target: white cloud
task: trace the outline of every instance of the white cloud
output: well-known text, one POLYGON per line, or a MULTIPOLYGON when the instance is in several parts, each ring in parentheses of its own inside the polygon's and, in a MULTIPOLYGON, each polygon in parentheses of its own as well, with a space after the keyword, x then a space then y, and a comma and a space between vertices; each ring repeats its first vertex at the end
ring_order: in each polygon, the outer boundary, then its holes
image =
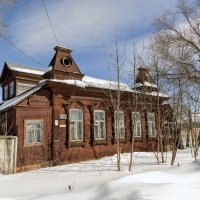
MULTIPOLYGON (((176 0, 128 0, 124 1, 120 0, 71 0, 49 1, 46 0, 46 6, 48 11, 58 39, 61 46, 65 46, 73 49, 80 50, 89 47, 95 47, 107 42, 117 33, 125 35, 133 29, 136 33, 139 28, 142 34, 144 34, 145 28, 152 20, 156 16, 166 9, 169 8, 175 4, 176 0)), ((18 12, 10 26, 10 35, 17 45, 31 55, 37 55, 42 53, 56 45, 47 17, 40 1, 36 4, 34 0, 35 5, 32 8, 32 5, 22 12, 18 12)))

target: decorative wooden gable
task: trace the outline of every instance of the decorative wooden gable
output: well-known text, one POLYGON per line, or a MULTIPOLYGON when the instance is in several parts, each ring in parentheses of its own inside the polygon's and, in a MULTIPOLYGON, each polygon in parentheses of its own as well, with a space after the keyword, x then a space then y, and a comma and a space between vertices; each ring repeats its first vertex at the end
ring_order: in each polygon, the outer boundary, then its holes
POLYGON ((82 74, 77 65, 73 59, 71 55, 72 50, 65 48, 57 46, 54 49, 56 52, 54 56, 49 65, 52 69, 49 73, 49 78, 56 79, 64 80, 69 79, 78 80, 82 80, 84 74, 82 74))
POLYGON ((10 79, 12 79, 13 75, 13 71, 10 70, 7 65, 5 61, 4 65, 3 70, 1 74, 0 81, 0 83, 3 87, 8 81, 9 83, 10 79))

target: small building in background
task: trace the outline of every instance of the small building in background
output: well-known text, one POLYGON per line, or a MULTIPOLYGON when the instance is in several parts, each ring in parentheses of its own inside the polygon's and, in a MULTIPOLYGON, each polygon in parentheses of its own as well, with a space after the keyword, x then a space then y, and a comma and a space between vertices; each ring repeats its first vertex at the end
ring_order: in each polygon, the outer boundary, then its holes
POLYGON ((200 146, 200 114, 198 113, 192 113, 194 114, 189 114, 188 119, 188 120, 183 122, 181 130, 181 144, 180 148, 183 148, 195 146, 200 146))

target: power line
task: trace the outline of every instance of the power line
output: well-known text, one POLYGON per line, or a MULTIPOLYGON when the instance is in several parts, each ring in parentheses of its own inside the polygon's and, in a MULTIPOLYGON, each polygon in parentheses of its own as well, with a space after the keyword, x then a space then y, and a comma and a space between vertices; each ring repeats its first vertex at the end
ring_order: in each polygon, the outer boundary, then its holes
POLYGON ((42 66, 46 66, 45 67, 47 66, 39 62, 29 55, 20 49, 11 41, 3 35, 0 33, 0 36, 5 40, 16 49, 21 53, 30 59, 34 62, 42 66))
POLYGON ((44 1, 45 0, 42 0, 43 6, 45 10, 47 17, 51 27, 52 32, 55 38, 57 44, 59 47, 59 43, 54 30, 51 20, 46 7, 44 1))

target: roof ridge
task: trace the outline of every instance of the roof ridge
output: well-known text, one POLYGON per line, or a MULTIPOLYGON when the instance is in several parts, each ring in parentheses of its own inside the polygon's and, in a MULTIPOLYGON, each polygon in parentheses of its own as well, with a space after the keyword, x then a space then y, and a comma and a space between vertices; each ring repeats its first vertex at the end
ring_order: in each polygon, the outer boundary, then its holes
MULTIPOLYGON (((30 66, 19 64, 9 61, 5 61, 6 64, 10 64, 17 65, 19 67, 23 67, 34 70, 39 70, 44 72, 48 71, 48 69, 44 69, 30 66)), ((8 67, 9 67, 9 66, 8 65, 8 67)))

